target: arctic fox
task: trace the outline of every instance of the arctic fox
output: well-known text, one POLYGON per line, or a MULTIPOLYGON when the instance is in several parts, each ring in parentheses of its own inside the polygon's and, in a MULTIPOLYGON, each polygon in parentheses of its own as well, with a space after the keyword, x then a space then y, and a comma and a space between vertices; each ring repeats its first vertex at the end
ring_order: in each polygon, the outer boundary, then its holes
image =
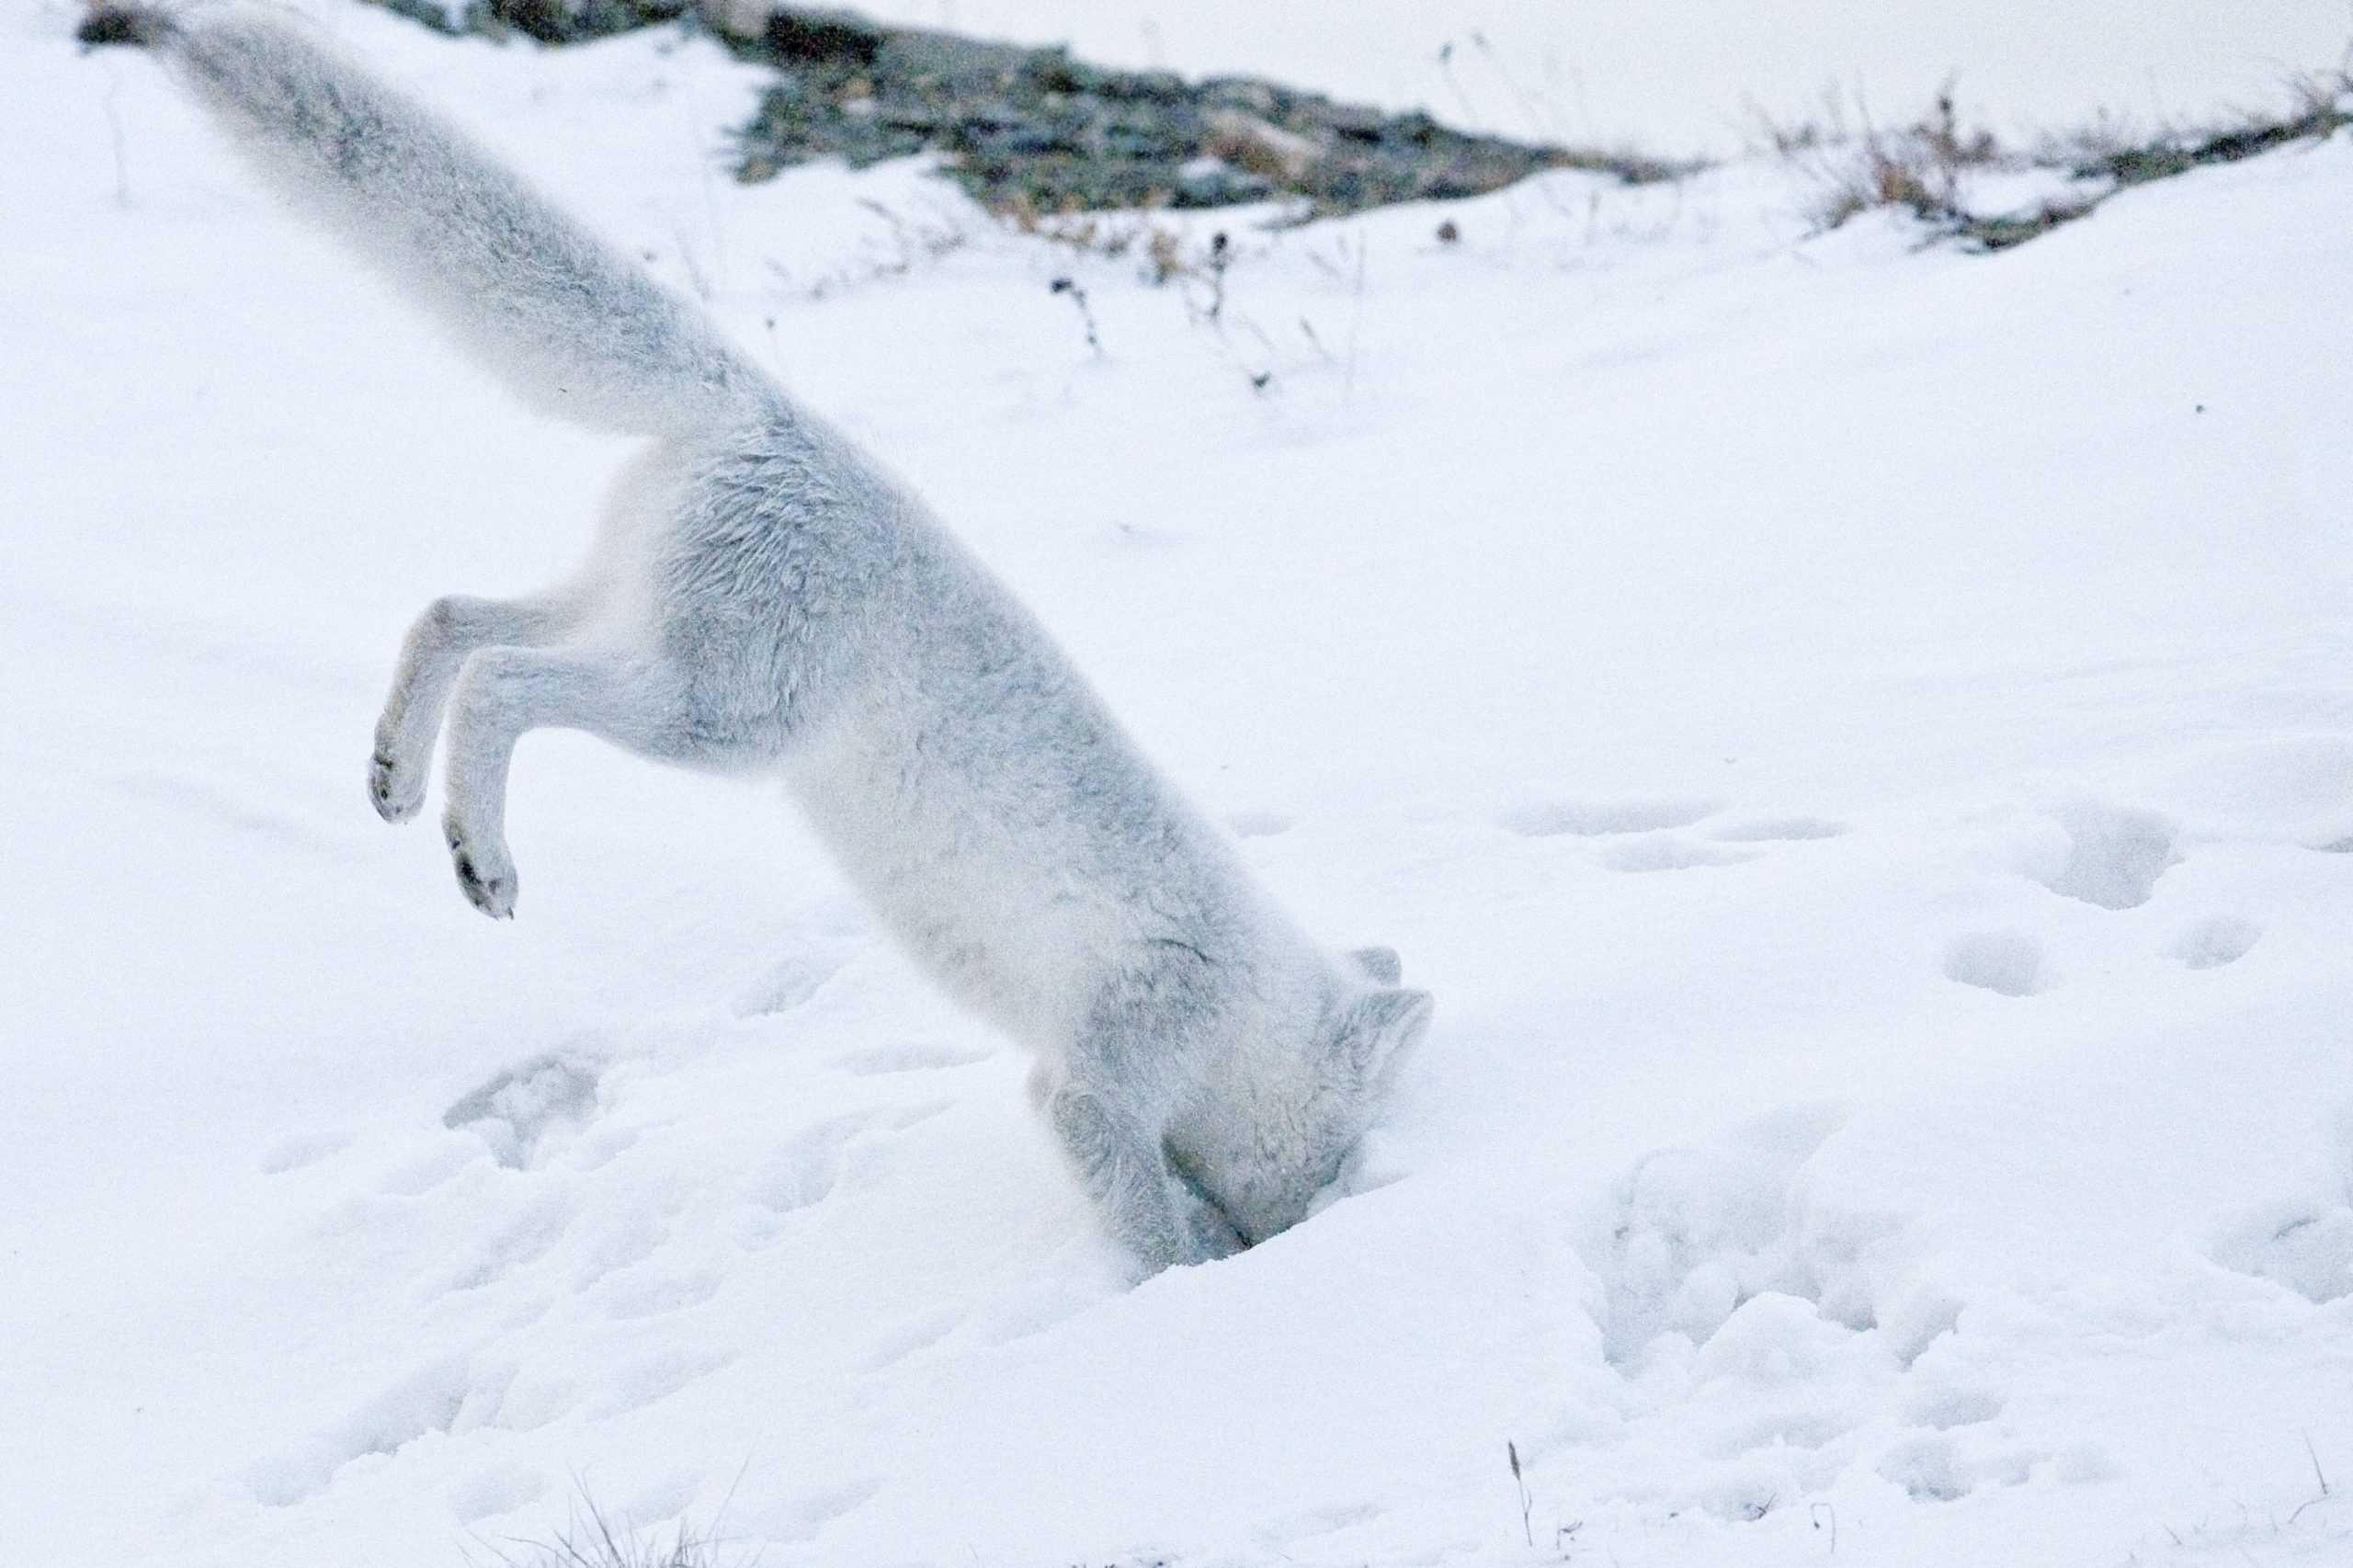
POLYGON ((1306 938, 1132 744, 1040 627, 911 496, 727 346, 708 323, 449 129, 286 22, 247 11, 109 9, 85 31, 154 48, 281 194, 389 274, 533 407, 652 442, 615 489, 589 562, 564 584, 526 599, 439 598, 414 624, 376 733, 368 790, 389 822, 418 813, 438 735, 447 734, 445 834, 463 895, 494 918, 512 915, 519 885, 502 830, 506 778, 517 737, 540 725, 579 729, 659 761, 731 768, 774 767, 878 915, 939 985, 1036 1053, 1038 1098, 1109 1231, 1151 1270, 1227 1255, 1296 1223, 1358 1142, 1399 1058, 1426 1030, 1432 999, 1400 986, 1396 955, 1379 948, 1336 957, 1306 938))

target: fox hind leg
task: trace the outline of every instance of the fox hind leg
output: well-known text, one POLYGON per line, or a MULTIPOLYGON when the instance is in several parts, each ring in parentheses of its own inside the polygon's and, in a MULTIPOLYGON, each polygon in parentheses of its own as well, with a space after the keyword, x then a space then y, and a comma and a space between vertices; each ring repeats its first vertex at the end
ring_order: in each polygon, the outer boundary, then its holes
POLYGON ((435 600, 415 622, 405 639, 394 683, 376 728, 369 775, 369 796, 380 816, 397 824, 414 817, 422 807, 433 749, 452 689, 468 657, 480 649, 495 646, 543 647, 565 635, 576 619, 575 606, 552 595, 512 601, 451 595, 435 600))
POLYGON ((446 836, 461 890, 474 906, 496 919, 512 915, 517 882, 503 829, 506 786, 514 746, 532 728, 558 727, 582 730, 648 756, 676 759, 702 749, 688 744, 678 686, 661 666, 639 657, 578 649, 502 646, 480 649, 466 659, 449 700, 446 836))

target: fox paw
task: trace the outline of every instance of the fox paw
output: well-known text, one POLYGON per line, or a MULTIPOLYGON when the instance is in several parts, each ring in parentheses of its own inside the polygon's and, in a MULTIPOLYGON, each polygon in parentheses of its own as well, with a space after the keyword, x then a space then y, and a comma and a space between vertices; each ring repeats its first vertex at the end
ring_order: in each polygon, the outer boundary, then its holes
POLYGON ((473 906, 494 919, 512 918, 518 881, 515 869, 502 849, 486 850, 452 827, 448 835, 455 872, 462 892, 473 906))
POLYGON ((398 824, 413 819, 423 806, 424 778, 422 769, 404 769, 382 749, 372 755, 369 771, 369 791, 370 801, 379 815, 388 823, 398 824))

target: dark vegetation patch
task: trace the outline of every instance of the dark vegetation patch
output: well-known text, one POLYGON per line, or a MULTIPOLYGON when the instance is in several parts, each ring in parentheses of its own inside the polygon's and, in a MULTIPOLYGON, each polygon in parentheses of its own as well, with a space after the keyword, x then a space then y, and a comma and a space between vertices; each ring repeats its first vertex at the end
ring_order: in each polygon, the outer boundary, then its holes
POLYGON ((2296 102, 2288 115, 2275 118, 2252 117, 2233 127, 2165 138, 2144 145, 2083 149, 2076 161, 2076 173, 2086 177, 2104 176, 2122 188, 2181 174, 2197 167, 2235 162, 2301 141, 2323 139, 2353 121, 2353 74, 2340 72, 2299 77, 2292 85, 2296 102))
POLYGON ((434 0, 372 0, 375 4, 445 34, 504 37, 518 33, 542 43, 560 44, 589 41, 680 19, 692 8, 690 0, 468 0, 460 6, 445 6, 434 0))
MULTIPOLYGON (((1191 84, 1171 73, 1104 70, 1074 59, 1064 48, 1024 48, 929 29, 882 26, 844 11, 775 9, 750 30, 710 29, 736 57, 772 67, 777 74, 752 122, 735 134, 736 177, 753 183, 814 158, 839 156, 855 167, 924 152, 942 155, 944 170, 990 211, 1024 217, 1120 208, 1199 208, 1290 199, 1315 217, 1411 200, 1474 197, 1552 168, 1586 168, 1636 183, 1673 177, 1687 166, 1456 131, 1420 113, 1392 115, 1256 79, 1233 77, 1191 84)), ((461 13, 446 10, 434 0, 374 0, 444 33, 522 34, 544 43, 576 43, 663 23, 705 24, 686 0, 470 0, 461 13)))
MULTIPOLYGON (((563 46, 665 24, 708 32, 736 56, 776 72, 752 122, 734 132, 735 176, 751 184, 817 157, 839 156, 855 167, 927 152, 984 208, 1030 229, 1041 219, 1120 209, 1197 208, 1284 200, 1302 217, 1342 214, 1401 201, 1475 197, 1549 169, 1586 169, 1635 184, 1674 179, 1704 166, 1461 133, 1419 112, 1392 115, 1249 77, 1188 82, 1170 73, 1097 69, 1059 47, 1024 48, 930 29, 883 26, 846 11, 764 6, 758 0, 370 0, 446 35, 517 36, 563 46)), ((1772 150, 1813 173, 1822 194, 1813 218, 1825 230, 1875 209, 1908 210, 1935 235, 1985 252, 2006 250, 2086 215, 2130 187, 2330 136, 2353 122, 2353 67, 2293 77, 2284 111, 2244 112, 2222 123, 2130 136, 2107 124, 2021 153, 1960 123, 1949 85, 1929 116, 1895 131, 1848 130, 1834 99, 1825 122, 1763 126, 1772 150), (2001 204, 2003 176, 2023 176, 2040 197, 2001 204)), ((88 0, 76 36, 87 46, 149 44, 169 21, 139 0, 88 0)))
POLYGON ((1170 73, 1099 70, 1058 49, 1029 50, 925 30, 824 25, 789 12, 771 20, 763 42, 781 73, 741 141, 742 176, 757 179, 784 165, 834 153, 856 165, 920 152, 945 153, 949 172, 991 210, 1051 212, 1142 207, 1197 208, 1301 198, 1313 215, 1345 212, 1402 201, 1481 195, 1549 168, 1596 168, 1633 182, 1666 176, 1665 166, 1458 132, 1422 114, 1392 115, 1245 77, 1188 83, 1170 73))
POLYGON ((2122 190, 2210 165, 2232 163, 2292 144, 2325 139, 2353 121, 2353 74, 2343 70, 2297 77, 2290 84, 2290 101, 2282 112, 2245 112, 2228 123, 2135 137, 2108 127, 2048 141, 2030 153, 2003 148, 1988 131, 1961 128, 1949 85, 1930 116, 1902 129, 1849 135, 1835 124, 1829 131, 1810 124, 1794 130, 1767 127, 1776 150, 1813 165, 1826 191, 1816 220, 1830 229, 1867 210, 1888 208, 1908 210, 1936 233, 1986 252, 2008 249, 2087 214, 2122 190), (2063 188, 2023 206, 1994 208, 1971 188, 1987 176, 2039 175, 2063 188))

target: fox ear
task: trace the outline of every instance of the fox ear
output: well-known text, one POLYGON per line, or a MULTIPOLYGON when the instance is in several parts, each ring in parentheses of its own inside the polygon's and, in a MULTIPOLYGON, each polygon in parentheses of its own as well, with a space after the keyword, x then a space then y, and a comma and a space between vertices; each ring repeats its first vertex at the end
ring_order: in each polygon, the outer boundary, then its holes
POLYGON ((1347 956, 1370 978, 1382 986, 1396 986, 1402 979, 1402 963, 1396 949, 1381 946, 1373 946, 1350 950, 1347 956))
POLYGON ((1341 1033, 1340 1049, 1363 1083, 1381 1082, 1419 1041, 1427 1028, 1434 1008, 1433 997, 1426 991, 1385 986, 1364 996, 1353 1006, 1341 1033))

